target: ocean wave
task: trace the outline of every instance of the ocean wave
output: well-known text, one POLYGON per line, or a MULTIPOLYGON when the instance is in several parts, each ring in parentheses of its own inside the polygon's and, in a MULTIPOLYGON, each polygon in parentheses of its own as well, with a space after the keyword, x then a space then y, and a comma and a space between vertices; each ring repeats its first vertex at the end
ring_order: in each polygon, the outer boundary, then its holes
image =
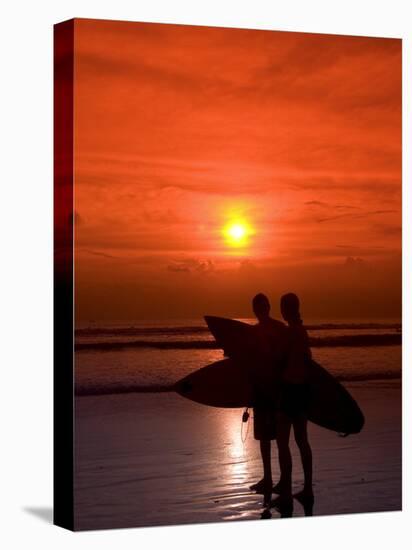
POLYGON ((402 345, 402 335, 399 333, 387 333, 385 334, 368 334, 352 335, 320 338, 314 337, 309 337, 310 347, 364 347, 381 346, 402 345))
MULTIPOLYGON (((114 337, 121 336, 139 336, 162 335, 180 335, 201 334, 210 333, 209 328, 205 325, 197 326, 170 326, 148 327, 137 327, 133 326, 125 327, 89 327, 79 328, 75 330, 76 337, 93 337, 110 336, 114 337)), ((401 331, 401 323, 343 323, 339 324, 329 323, 320 324, 313 324, 305 325, 306 329, 311 331, 328 330, 392 330, 401 331)))
POLYGON ((155 384, 153 385, 127 385, 105 386, 91 386, 83 387, 76 385, 75 390, 75 396, 105 395, 133 393, 157 393, 174 392, 174 384, 170 385, 161 385, 155 384))
MULTIPOLYGON (((126 348, 149 348, 173 350, 208 349, 220 349, 220 347, 214 340, 187 340, 183 341, 163 340, 159 341, 143 340, 127 340, 123 341, 81 342, 76 342, 75 347, 75 351, 114 351, 126 348)), ((315 348, 324 347, 363 347, 380 346, 401 345, 402 341, 402 335, 397 333, 386 333, 382 334, 365 334, 323 337, 324 338, 310 337, 310 346, 315 348)))
MULTIPOLYGON (((162 385, 158 384, 149 385, 127 384, 123 385, 122 384, 110 386, 85 386, 75 385, 75 396, 89 396, 110 395, 134 393, 166 393, 175 391, 175 384, 162 385)), ((394 380, 401 380, 401 372, 371 372, 364 374, 357 374, 337 375, 336 379, 344 383, 353 382, 360 382, 394 380)))
POLYGON ((203 326, 161 327, 132 327, 100 327, 102 328, 92 327, 77 329, 75 331, 75 336, 88 337, 93 336, 97 337, 102 336, 139 336, 162 335, 185 335, 210 332, 207 326, 203 326))

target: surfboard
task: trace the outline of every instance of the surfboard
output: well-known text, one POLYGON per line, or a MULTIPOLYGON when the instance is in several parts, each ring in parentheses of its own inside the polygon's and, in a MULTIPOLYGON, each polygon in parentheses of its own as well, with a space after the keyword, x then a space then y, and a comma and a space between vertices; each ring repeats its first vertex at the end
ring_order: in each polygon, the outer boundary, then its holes
POLYGON ((239 363, 232 359, 225 359, 213 363, 195 371, 177 382, 174 387, 175 391, 182 396, 192 400, 201 404, 222 408, 238 408, 252 405, 253 399, 252 387, 246 370, 239 363))
POLYGON ((248 324, 240 321, 214 316, 205 316, 205 320, 210 331, 214 337, 218 345, 223 349, 224 353, 227 357, 236 358, 245 357, 250 355, 253 356, 257 353, 257 345, 253 331, 253 325, 248 324))
MULTIPOLYGON (((253 353, 255 348, 253 326, 239 321, 217 317, 207 316, 205 319, 214 337, 229 358, 212 364, 196 371, 178 382, 175 388, 180 395, 206 405, 233 408, 238 407, 253 406, 253 390, 250 373, 253 368, 253 353)), ((358 405, 348 391, 340 382, 318 363, 312 360, 310 364, 308 416, 309 420, 318 425, 337 432, 347 434, 359 433, 364 426, 364 417, 358 405)))

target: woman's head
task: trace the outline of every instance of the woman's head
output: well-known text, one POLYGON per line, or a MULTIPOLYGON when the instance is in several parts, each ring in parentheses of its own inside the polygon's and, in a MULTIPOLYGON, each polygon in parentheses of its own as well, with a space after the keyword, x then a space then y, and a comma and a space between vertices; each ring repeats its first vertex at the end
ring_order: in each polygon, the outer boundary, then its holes
POLYGON ((299 299, 297 295, 293 293, 288 293, 281 296, 280 306, 282 315, 284 319, 288 322, 302 322, 300 314, 300 304, 299 299))
POLYGON ((259 319, 264 319, 269 316, 270 308, 270 304, 269 300, 265 294, 259 293, 253 298, 252 305, 255 316, 259 319))

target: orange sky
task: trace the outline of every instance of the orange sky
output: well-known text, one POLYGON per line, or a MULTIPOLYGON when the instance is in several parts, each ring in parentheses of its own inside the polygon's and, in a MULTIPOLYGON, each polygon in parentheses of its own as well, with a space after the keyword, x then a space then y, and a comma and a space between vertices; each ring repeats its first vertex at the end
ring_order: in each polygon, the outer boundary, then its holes
POLYGON ((250 298, 258 291, 266 292, 276 303, 281 292, 292 290, 300 294, 307 317, 398 317, 401 311, 401 40, 104 21, 75 20, 75 133, 76 311, 78 320, 191 317, 214 313, 235 316, 250 315, 250 298), (252 233, 244 246, 232 247, 221 232, 230 221, 246 222, 252 233))

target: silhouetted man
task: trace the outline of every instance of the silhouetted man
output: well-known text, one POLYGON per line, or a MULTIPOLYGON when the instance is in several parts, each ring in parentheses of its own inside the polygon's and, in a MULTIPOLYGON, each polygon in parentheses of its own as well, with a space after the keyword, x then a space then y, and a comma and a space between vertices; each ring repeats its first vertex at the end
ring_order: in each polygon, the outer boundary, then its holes
POLYGON ((276 439, 276 396, 274 392, 283 366, 286 360, 288 347, 288 329, 285 324, 270 317, 270 304, 268 298, 260 292, 253 299, 252 303, 253 311, 258 321, 255 327, 258 345, 256 361, 256 367, 253 372, 253 382, 255 395, 254 406, 254 438, 260 441, 260 448, 263 466, 263 478, 257 483, 251 486, 252 490, 267 495, 271 494, 273 484, 271 466, 271 440, 276 439))

